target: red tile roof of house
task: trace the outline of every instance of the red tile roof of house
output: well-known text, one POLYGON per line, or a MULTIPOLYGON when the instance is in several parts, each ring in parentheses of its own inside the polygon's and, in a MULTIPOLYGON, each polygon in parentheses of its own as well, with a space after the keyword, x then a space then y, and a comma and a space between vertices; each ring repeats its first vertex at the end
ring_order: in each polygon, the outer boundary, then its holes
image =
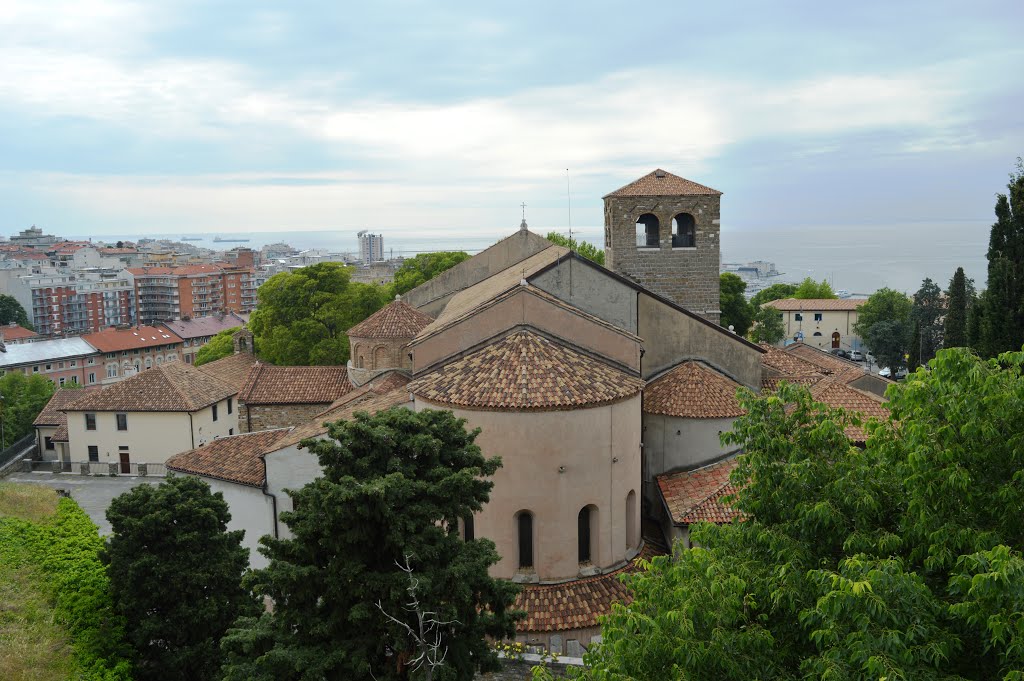
POLYGON ((720 196, 722 192, 705 186, 670 173, 661 169, 656 170, 634 181, 607 195, 602 198, 617 197, 666 196, 720 196))
POLYGON ((516 598, 514 608, 526 611, 526 618, 516 623, 517 632, 547 632, 573 630, 598 626, 598 617, 609 613, 614 603, 630 604, 633 599, 632 593, 620 579, 621 574, 642 570, 642 560, 648 560, 664 552, 646 543, 641 553, 622 568, 602 575, 574 580, 557 584, 525 584, 516 598))
POLYGON ((519 330, 463 358, 416 379, 409 386, 409 390, 419 396, 436 403, 483 410, 564 410, 613 402, 638 394, 644 385, 641 379, 529 330, 519 330))
POLYGON ((864 373, 862 365, 847 359, 842 358, 810 345, 801 342, 791 344, 783 351, 791 356, 797 357, 816 366, 824 373, 831 373, 856 369, 864 373))
POLYGON ((183 339, 210 337, 229 329, 244 326, 245 322, 233 313, 219 314, 185 320, 176 320, 161 322, 161 324, 183 339))
POLYGON ((6 341, 12 341, 38 337, 39 334, 23 327, 14 322, 0 326, 0 336, 6 341))
POLYGON ((236 389, 181 361, 173 361, 147 370, 106 387, 101 391, 91 392, 65 406, 65 411, 179 412, 194 412, 235 395, 236 389))
POLYGON ((354 388, 349 380, 346 366, 277 366, 258 363, 251 370, 244 385, 239 393, 239 400, 247 404, 329 404, 354 388))
POLYGON ((33 421, 33 426, 54 426, 67 425, 67 416, 63 409, 73 402, 88 394, 99 391, 102 387, 96 386, 91 386, 74 389, 70 388, 58 388, 54 393, 43 409, 33 421))
MULTIPOLYGON (((886 421, 889 417, 889 411, 885 406, 885 400, 878 396, 852 387, 844 381, 842 375, 832 378, 824 379, 810 389, 812 397, 817 401, 831 406, 840 408, 850 413, 859 415, 862 421, 874 418, 880 421, 886 421)), ((846 427, 845 433, 850 441, 856 443, 864 443, 867 438, 867 430, 862 426, 851 426, 846 427)))
POLYGON ((253 354, 246 352, 240 352, 196 367, 202 371, 233 387, 240 393, 246 383, 250 373, 257 360, 253 354))
POLYGON ((108 328, 98 332, 83 335, 82 338, 98 350, 105 353, 148 348, 162 345, 179 344, 183 342, 181 338, 168 329, 148 326, 139 326, 126 329, 108 328))
POLYGON ((347 335, 353 338, 388 339, 411 339, 421 330, 434 321, 432 317, 423 313, 401 300, 396 300, 383 308, 348 330, 347 335))
POLYGON ((743 515, 739 511, 723 502, 722 497, 736 492, 736 487, 729 481, 730 475, 736 466, 736 458, 730 458, 695 470, 659 475, 657 481, 662 496, 675 524, 686 525, 701 521, 723 524, 743 515))
POLYGON ((823 367, 777 347, 762 343, 761 347, 765 350, 765 354, 761 356, 762 365, 768 367, 785 376, 820 377, 831 372, 823 367))
POLYGON ((410 403, 409 391, 404 387, 400 387, 381 394, 372 390, 360 389, 360 394, 344 404, 321 413, 314 419, 297 427, 277 445, 281 447, 299 443, 306 438, 318 437, 327 433, 328 429, 325 423, 351 419, 356 412, 366 411, 371 414, 410 403))
POLYGON ((736 392, 740 385, 700 362, 690 361, 681 364, 648 383, 644 391, 643 412, 686 418, 726 418, 742 416, 745 412, 736 397, 736 392))
POLYGON ((868 301, 864 299, 805 299, 789 298, 770 301, 763 303, 780 311, 806 311, 810 312, 823 311, 853 311, 868 301))
POLYGON ((289 428, 260 431, 218 438, 203 446, 177 454, 167 460, 166 466, 168 470, 189 474, 198 475, 254 487, 262 487, 265 482, 265 468, 261 459, 262 455, 273 448, 275 443, 289 432, 289 428))

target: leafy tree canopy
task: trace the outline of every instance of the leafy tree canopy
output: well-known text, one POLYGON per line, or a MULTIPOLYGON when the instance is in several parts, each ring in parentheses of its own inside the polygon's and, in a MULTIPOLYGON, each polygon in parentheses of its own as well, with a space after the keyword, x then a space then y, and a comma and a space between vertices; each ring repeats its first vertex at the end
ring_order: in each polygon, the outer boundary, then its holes
POLYGON ((3 448, 34 430, 33 422, 45 406, 55 391, 53 382, 42 376, 35 374, 28 376, 18 373, 7 373, 0 378, 0 410, 2 410, 3 428, 3 448))
POLYGON ((769 306, 764 306, 757 309, 753 317, 754 325, 750 332, 751 340, 758 343, 774 344, 782 341, 785 336, 785 328, 781 313, 769 306))
POLYGON ((258 289, 258 308, 253 312, 249 326, 262 358, 271 363, 283 365, 337 365, 346 363, 350 357, 346 330, 387 304, 390 296, 385 288, 375 285, 350 282, 350 269, 338 263, 326 262, 273 276, 258 289))
POLYGON ((586 655, 588 666, 579 676, 600 681, 682 679, 761 680, 834 679, 865 681, 888 679, 997 681, 1019 680, 1024 672, 1024 555, 1024 528, 1018 513, 1024 498, 1019 465, 1024 437, 1017 424, 1024 422, 1024 352, 1004 354, 999 361, 982 361, 962 348, 940 351, 930 371, 920 370, 905 383, 888 388, 891 421, 870 426, 866 448, 851 447, 844 432, 853 417, 813 401, 806 388, 783 384, 776 394, 758 398, 744 389, 740 400, 748 412, 722 440, 745 447, 731 480, 740 488, 733 502, 746 518, 728 525, 701 524, 690 529, 695 548, 652 560, 649 571, 626 577, 636 598, 629 606, 616 605, 602 627, 603 643, 586 655))
POLYGON ((871 295, 866 302, 857 308, 858 318, 854 325, 854 330, 863 340, 880 365, 890 367, 893 371, 905 365, 905 360, 912 330, 911 314, 912 302, 904 293, 883 287, 871 295))
POLYGON ((749 302, 745 299, 744 294, 746 283, 736 274, 729 272, 720 274, 720 305, 721 311, 720 324, 727 328, 732 325, 734 333, 742 336, 746 335, 753 321, 753 311, 749 302))
POLYGON ((834 299, 838 297, 827 280, 816 282, 808 276, 798 285, 792 297, 803 299, 834 299))
POLYGON ((578 241, 574 238, 570 238, 557 232, 552 231, 547 234, 545 238, 555 244, 571 249, 583 257, 603 266, 605 261, 605 254, 603 250, 588 242, 584 242, 578 241))
POLYGON ((750 301, 751 305, 757 308, 761 306, 766 302, 794 297, 797 291, 797 285, 786 283, 776 283, 761 290, 754 294, 750 301))
POLYGON ((0 294, 0 325, 5 325, 14 322, 27 329, 34 330, 23 307, 14 297, 4 294, 0 294))
POLYGON ((408 611, 410 579, 400 566, 409 559, 422 608, 452 625, 442 632, 440 646, 446 653, 442 678, 469 681, 477 670, 493 669, 496 657, 484 637, 502 639, 515 634, 511 608, 517 585, 490 577, 487 569, 499 559, 492 541, 481 539, 463 541, 458 531, 458 520, 469 516, 487 503, 493 483, 488 479, 500 466, 499 458, 485 458, 474 441, 478 431, 466 432, 463 421, 448 411, 394 409, 373 415, 358 411, 354 419, 329 425, 330 439, 304 442, 318 457, 325 475, 291 493, 296 510, 281 515, 294 537, 290 539, 263 538, 261 551, 272 561, 267 568, 254 572, 251 583, 257 593, 274 599, 274 613, 240 621, 224 644, 229 656, 226 679, 374 679, 391 681, 413 677, 413 660, 420 653, 407 634, 389 615, 415 627, 417 614, 408 611))
POLYGON ((459 251, 458 252, 446 251, 420 254, 413 258, 405 260, 402 265, 395 273, 393 288, 394 294, 403 294, 422 284, 448 269, 462 262, 470 257, 468 253, 459 251))
POLYGON ((946 308, 940 287, 929 278, 925 278, 919 290, 914 295, 910 316, 910 320, 915 330, 916 338, 912 338, 910 343, 912 352, 917 353, 918 362, 912 366, 926 363, 934 357, 936 352, 942 343, 943 324, 946 308))
POLYGON ((208 343, 200 348, 195 355, 194 365, 198 366, 232 355, 234 351, 233 334, 240 330, 241 327, 234 327, 220 332, 213 336, 208 343))
POLYGON ((106 513, 113 532, 102 554, 112 584, 115 608, 127 621, 127 637, 136 654, 136 680, 189 680, 218 679, 221 660, 219 641, 228 627, 240 615, 252 615, 259 610, 255 601, 241 586, 241 577, 248 564, 248 551, 240 545, 244 531, 227 531, 228 506, 220 493, 212 494, 207 483, 197 478, 172 476, 159 486, 140 485, 114 499, 106 513))

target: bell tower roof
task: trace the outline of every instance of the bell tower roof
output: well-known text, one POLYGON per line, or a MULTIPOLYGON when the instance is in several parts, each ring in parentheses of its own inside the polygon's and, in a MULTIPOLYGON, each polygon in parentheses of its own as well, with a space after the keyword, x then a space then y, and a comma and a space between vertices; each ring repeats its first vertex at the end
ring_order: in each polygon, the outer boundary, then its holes
POLYGON ((657 169, 638 179, 603 197, 603 198, 656 196, 721 196, 722 192, 681 177, 660 169, 657 169))

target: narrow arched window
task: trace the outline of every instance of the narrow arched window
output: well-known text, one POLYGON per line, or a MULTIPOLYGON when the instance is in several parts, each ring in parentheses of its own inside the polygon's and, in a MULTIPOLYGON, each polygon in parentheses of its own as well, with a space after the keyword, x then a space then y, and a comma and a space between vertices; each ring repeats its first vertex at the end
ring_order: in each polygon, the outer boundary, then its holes
POLYGON ((640 216, 636 223, 636 244, 638 248, 656 248, 659 246, 660 234, 660 224, 658 218, 653 214, 647 213, 640 216))
POLYGON ((581 509, 578 515, 578 563, 590 563, 592 554, 591 549, 591 528, 590 507, 588 506, 581 509))
POLYGON ((518 544, 518 564, 520 569, 530 569, 534 566, 533 543, 533 515, 528 511, 521 511, 517 516, 518 544))
POLYGON ((627 494, 625 509, 626 507, 626 550, 636 547, 638 543, 637 539, 636 516, 637 518, 636 499, 636 494, 633 489, 627 494))
POLYGON ((695 219, 691 214, 685 213, 680 213, 673 218, 672 225, 672 245, 674 248, 681 247, 695 247, 695 219))

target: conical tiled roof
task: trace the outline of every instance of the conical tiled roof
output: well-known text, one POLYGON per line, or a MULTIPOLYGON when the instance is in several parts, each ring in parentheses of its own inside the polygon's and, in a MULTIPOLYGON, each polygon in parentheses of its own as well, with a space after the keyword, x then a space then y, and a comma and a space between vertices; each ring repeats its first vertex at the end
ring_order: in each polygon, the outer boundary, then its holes
POLYGON ((698 362, 690 361, 678 366, 648 384, 644 396, 643 412, 687 418, 728 418, 744 415, 735 394, 739 384, 698 362))
POLYGON ((348 330, 347 334, 351 337, 360 338, 383 339, 411 339, 422 329, 434 321, 431 317, 419 311, 403 301, 396 300, 348 330))
POLYGON ((466 357, 415 380, 408 388, 414 394, 430 401, 461 407, 490 410, 564 410, 616 401, 637 394, 644 384, 641 379, 528 330, 521 330, 466 357))
POLYGON ((670 173, 661 169, 658 169, 646 175, 605 196, 604 198, 615 197, 665 196, 720 196, 722 192, 705 186, 670 173))

